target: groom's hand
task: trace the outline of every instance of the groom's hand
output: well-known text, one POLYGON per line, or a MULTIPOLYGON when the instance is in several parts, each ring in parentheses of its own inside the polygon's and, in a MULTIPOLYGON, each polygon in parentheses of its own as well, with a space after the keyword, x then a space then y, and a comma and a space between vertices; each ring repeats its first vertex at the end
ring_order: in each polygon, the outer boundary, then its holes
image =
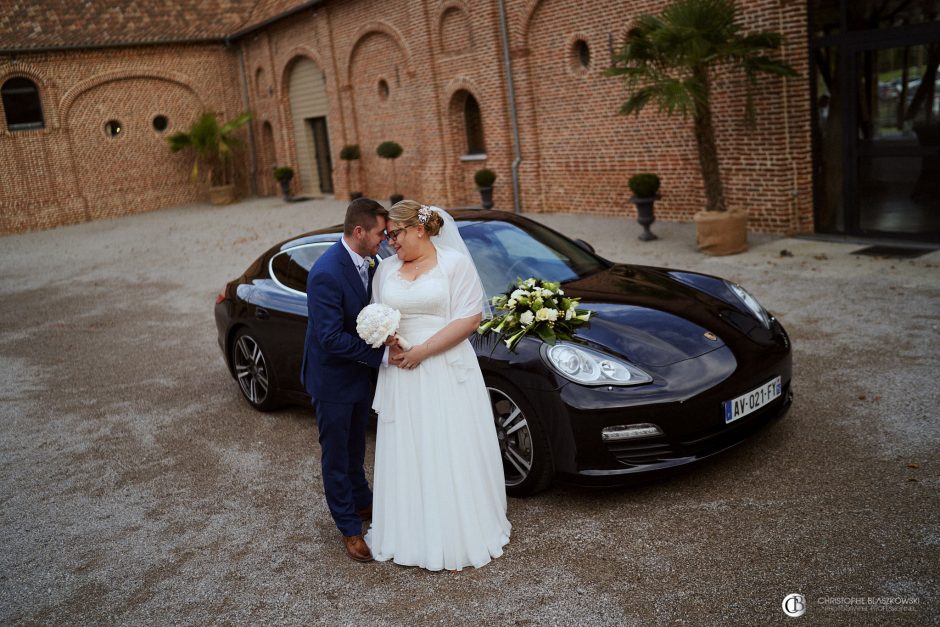
POLYGON ((400 367, 405 354, 400 347, 396 344, 389 347, 389 366, 396 366, 400 367))

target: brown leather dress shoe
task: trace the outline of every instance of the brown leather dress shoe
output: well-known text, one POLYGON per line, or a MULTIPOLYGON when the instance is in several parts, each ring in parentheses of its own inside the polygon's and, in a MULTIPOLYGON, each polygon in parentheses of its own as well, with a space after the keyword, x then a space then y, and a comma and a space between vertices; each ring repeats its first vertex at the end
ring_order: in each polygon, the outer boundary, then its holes
POLYGON ((352 559, 359 562, 370 562, 374 559, 368 546, 365 542, 362 534, 351 536, 344 536, 344 543, 347 555, 352 559))
POLYGON ((362 521, 366 521, 371 519, 373 511, 372 505, 369 505, 361 509, 356 512, 359 517, 362 521))

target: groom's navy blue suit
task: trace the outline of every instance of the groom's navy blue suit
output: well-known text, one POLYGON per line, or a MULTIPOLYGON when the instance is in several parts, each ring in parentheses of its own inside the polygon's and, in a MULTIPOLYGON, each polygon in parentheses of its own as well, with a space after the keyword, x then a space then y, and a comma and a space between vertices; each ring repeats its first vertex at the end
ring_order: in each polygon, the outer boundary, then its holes
POLYGON ((327 503, 338 528, 346 536, 361 535, 363 524, 356 512, 372 504, 372 494, 364 473, 365 435, 372 398, 372 373, 382 363, 385 347, 371 348, 356 333, 356 316, 370 301, 373 270, 369 272, 368 289, 363 286, 362 279, 342 241, 331 247, 317 260, 309 274, 307 284, 308 321, 301 374, 301 379, 314 404, 319 432, 322 472, 327 503))

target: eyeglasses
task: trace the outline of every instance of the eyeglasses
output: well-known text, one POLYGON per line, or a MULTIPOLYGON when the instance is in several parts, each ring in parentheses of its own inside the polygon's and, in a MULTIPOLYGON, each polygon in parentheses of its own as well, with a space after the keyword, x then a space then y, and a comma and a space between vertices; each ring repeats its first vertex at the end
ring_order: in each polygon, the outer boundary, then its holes
POLYGON ((390 231, 386 231, 386 238, 391 241, 396 241, 400 234, 408 228, 410 228, 407 226, 401 228, 390 231))

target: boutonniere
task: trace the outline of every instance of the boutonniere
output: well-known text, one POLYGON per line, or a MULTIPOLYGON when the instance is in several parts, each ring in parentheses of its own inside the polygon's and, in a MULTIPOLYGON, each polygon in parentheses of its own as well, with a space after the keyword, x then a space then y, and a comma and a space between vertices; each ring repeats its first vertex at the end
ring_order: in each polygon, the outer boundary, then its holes
POLYGON ((367 259, 369 266, 370 269, 374 269, 376 265, 376 260, 372 257, 368 257, 365 259, 367 259))

